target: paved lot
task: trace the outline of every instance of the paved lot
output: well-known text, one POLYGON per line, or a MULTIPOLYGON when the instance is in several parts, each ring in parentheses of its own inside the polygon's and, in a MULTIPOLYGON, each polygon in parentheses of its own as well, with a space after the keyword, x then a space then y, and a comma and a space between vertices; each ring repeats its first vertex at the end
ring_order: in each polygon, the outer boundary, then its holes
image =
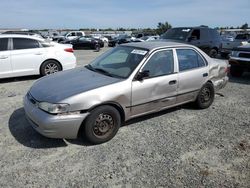
MULTIPOLYGON (((119 130, 118 134, 110 142, 100 145, 92 146, 82 140, 71 140, 49 139, 38 134, 30 127, 25 118, 22 102, 23 97, 32 84, 39 76, 0 80, 0 87, 0 187, 240 187, 250 187, 250 74, 245 74, 241 79, 231 79, 227 86, 216 95, 214 103, 209 109, 197 110, 190 105, 183 106, 134 120, 129 122, 119 130)), ((90 50, 75 51, 79 66, 85 64, 108 48, 104 48, 101 52, 94 52, 90 50)))

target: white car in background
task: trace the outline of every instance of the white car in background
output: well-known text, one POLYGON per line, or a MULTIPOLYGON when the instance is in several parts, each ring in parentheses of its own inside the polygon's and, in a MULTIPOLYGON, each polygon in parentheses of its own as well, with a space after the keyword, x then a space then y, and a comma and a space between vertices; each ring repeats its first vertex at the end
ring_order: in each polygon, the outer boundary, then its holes
POLYGON ((76 65, 76 58, 73 53, 72 45, 65 45, 47 41, 43 39, 35 37, 22 35, 7 34, 5 35, 0 35, 0 78, 15 77, 19 76, 34 75, 42 75, 42 76, 54 73, 60 71, 74 68, 76 65))
POLYGON ((108 38, 100 34, 91 34, 92 37, 98 39, 102 40, 104 43, 108 43, 109 42, 108 38))

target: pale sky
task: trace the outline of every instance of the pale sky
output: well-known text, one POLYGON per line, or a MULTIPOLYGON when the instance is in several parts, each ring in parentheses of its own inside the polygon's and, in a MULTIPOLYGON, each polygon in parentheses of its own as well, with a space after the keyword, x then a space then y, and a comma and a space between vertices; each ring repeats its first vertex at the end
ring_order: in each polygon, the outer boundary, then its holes
POLYGON ((82 28, 108 28, 110 27, 115 29, 120 27, 129 28, 146 28, 148 27, 155 28, 158 22, 163 22, 168 21, 173 27, 182 26, 190 26, 207 25, 211 27, 224 26, 240 26, 247 22, 250 26, 250 0, 191 0, 105 0, 24 0, 2 0, 0 8, 0 28, 16 28, 39 29, 50 28, 52 29, 67 28, 77 29, 82 28))

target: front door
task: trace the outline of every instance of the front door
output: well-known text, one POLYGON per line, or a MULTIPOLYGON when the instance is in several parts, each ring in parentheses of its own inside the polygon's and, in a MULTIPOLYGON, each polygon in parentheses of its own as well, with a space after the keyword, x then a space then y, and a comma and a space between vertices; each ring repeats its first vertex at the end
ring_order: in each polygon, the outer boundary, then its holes
POLYGON ((13 38, 13 49, 11 52, 11 59, 13 71, 13 74, 15 74, 15 76, 24 75, 39 74, 39 68, 42 62, 44 54, 45 53, 44 48, 41 48, 38 42, 38 41, 32 39, 22 38, 13 38))
POLYGON ((11 59, 10 55, 10 51, 8 49, 8 38, 1 38, 0 41, 0 78, 8 77, 11 76, 12 72, 11 59))
POLYGON ((131 112, 131 116, 136 116, 152 112, 158 111, 162 109, 166 108, 175 104, 176 100, 178 78, 178 74, 175 73, 175 68, 174 64, 173 51, 171 50, 160 50, 151 55, 148 60, 145 64, 140 71, 141 72, 145 71, 149 71, 149 76, 140 81, 135 79, 132 83, 132 91, 131 112))

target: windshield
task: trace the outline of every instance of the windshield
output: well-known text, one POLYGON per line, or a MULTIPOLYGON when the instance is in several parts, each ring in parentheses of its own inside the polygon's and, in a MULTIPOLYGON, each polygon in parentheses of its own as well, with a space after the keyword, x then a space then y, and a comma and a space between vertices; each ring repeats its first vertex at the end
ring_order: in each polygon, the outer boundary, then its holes
POLYGON ((122 78, 127 78, 134 70, 142 60, 144 58, 148 51, 144 49, 135 48, 133 47, 120 46, 115 48, 108 51, 93 61, 93 62, 86 66, 86 68, 91 69, 89 70, 95 71, 108 76, 122 78))
POLYGON ((165 39, 180 40, 184 41, 186 40, 188 36, 191 31, 191 29, 189 28, 172 28, 174 29, 170 29, 161 36, 161 39, 165 39))
POLYGON ((249 35, 247 34, 240 34, 236 36, 235 39, 243 40, 247 40, 249 37, 249 35))

